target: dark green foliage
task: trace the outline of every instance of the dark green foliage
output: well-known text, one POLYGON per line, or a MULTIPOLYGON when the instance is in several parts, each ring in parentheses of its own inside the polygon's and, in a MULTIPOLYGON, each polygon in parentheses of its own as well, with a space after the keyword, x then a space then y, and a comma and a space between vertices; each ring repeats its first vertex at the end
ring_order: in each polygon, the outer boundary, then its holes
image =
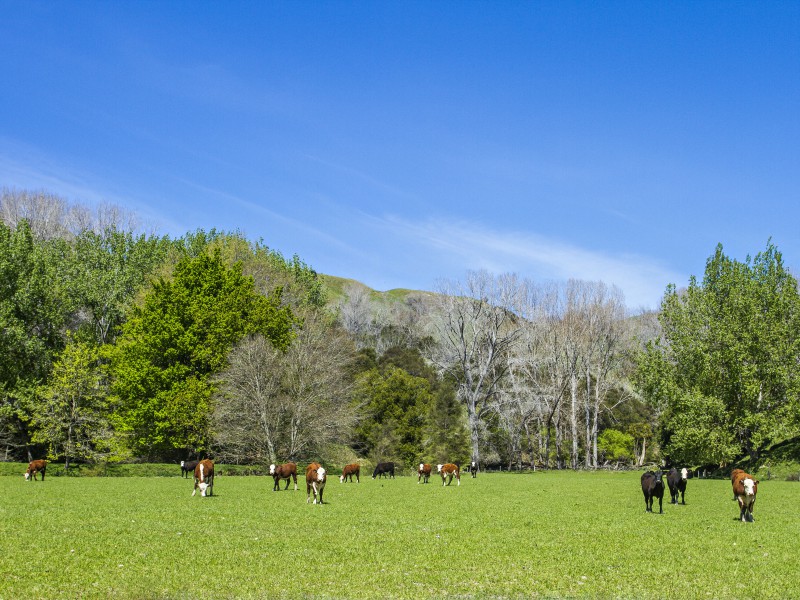
POLYGON ((228 351, 243 335, 261 333, 277 348, 286 348, 291 341, 294 318, 290 309, 281 305, 280 289, 268 298, 257 293, 252 278, 243 275, 241 264, 226 267, 217 248, 211 255, 203 253, 178 261, 172 279, 160 278, 142 304, 134 308, 110 357, 112 361, 113 389, 120 403, 114 419, 117 430, 126 434, 130 449, 138 456, 160 456, 180 447, 195 452, 207 449, 209 440, 208 423, 212 390, 211 376, 223 369, 228 351))
POLYGON ((395 460, 411 466, 421 460, 420 453, 422 445, 426 409, 432 404, 432 396, 429 383, 426 379, 412 376, 399 367, 389 367, 383 371, 375 369, 363 373, 358 379, 354 396, 355 402, 364 407, 363 412, 367 417, 356 429, 356 439, 367 456, 373 457, 376 461, 395 460))

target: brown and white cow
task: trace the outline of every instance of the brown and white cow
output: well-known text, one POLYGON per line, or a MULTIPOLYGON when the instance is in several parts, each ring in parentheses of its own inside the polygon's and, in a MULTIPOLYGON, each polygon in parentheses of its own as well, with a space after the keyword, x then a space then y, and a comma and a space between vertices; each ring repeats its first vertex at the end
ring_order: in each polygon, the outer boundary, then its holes
POLYGON ((754 522, 753 510, 759 481, 747 473, 741 470, 736 470, 740 472, 732 474, 732 483, 733 493, 739 504, 740 508, 740 518, 742 522, 754 522))
POLYGON ((26 480, 36 480, 37 473, 41 473, 41 478, 44 482, 47 463, 47 461, 42 459, 38 459, 30 462, 28 466, 27 470, 24 476, 26 480))
POLYGON ((346 482, 349 476, 350 483, 354 474, 358 483, 360 483, 360 464, 354 463, 345 466, 342 473, 340 477, 340 483, 346 482))
POLYGON ((460 485, 460 470, 457 464, 448 463, 443 465, 441 464, 437 465, 437 471, 441 474, 443 485, 444 487, 445 483, 449 486, 454 476, 457 481, 457 485, 461 486, 460 485))
POLYGON ((430 464, 420 463, 418 470, 418 485, 422 479, 426 485, 429 481, 429 478, 431 474, 432 468, 430 464))
POLYGON ((208 459, 203 459, 196 465, 194 473, 194 489, 191 496, 195 496, 198 488, 201 490, 201 497, 205 497, 206 495, 213 496, 214 470, 214 462, 208 459))
POLYGON ((297 467, 295 462, 289 462, 278 466, 271 464, 269 473, 274 478, 274 484, 273 491, 279 491, 279 484, 280 480, 285 479, 286 483, 284 490, 288 489, 291 478, 294 482, 294 489, 296 492, 298 488, 297 479, 297 467))
POLYGON ((319 496, 319 504, 323 504, 323 492, 327 479, 326 470, 318 463, 312 463, 307 466, 306 471, 307 497, 307 504, 311 499, 312 490, 314 498, 313 503, 317 505, 317 496, 319 496))

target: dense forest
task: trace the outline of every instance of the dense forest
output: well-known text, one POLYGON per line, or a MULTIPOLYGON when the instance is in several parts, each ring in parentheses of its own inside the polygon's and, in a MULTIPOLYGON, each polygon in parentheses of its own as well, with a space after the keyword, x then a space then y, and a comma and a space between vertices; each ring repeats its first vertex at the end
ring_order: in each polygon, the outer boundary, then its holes
POLYGON ((3 461, 46 457, 66 464, 143 461, 175 461, 207 455, 236 465, 315 459, 339 466, 348 462, 393 460, 405 465, 476 460, 485 468, 594 468, 670 460, 690 465, 726 465, 798 435, 800 428, 798 361, 800 357, 800 300, 797 285, 771 241, 764 251, 742 263, 728 258, 720 245, 709 258, 703 280, 691 279, 685 289, 668 284, 658 313, 628 314, 620 291, 601 282, 577 281, 537 283, 509 274, 471 272, 432 291, 378 293, 361 284, 319 274, 298 256, 289 257, 238 232, 194 231, 176 239, 144 230, 136 216, 116 206, 86 207, 46 193, 4 189, 0 197, 0 450, 3 461))

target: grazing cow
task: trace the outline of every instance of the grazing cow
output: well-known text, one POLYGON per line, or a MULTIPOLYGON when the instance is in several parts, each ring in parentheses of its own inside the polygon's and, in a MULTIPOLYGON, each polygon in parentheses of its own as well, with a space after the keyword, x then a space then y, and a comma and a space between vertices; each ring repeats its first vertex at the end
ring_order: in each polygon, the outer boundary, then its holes
POLYGON ((192 496, 195 496, 198 488, 201 490, 201 497, 205 497, 206 495, 213 496, 214 470, 214 464, 210 459, 205 459, 198 462, 197 466, 195 467, 194 476, 195 481, 192 496))
POLYGON ((653 512, 653 499, 658 497, 659 503, 659 513, 663 513, 662 503, 664 491, 663 474, 660 470, 655 473, 648 471, 641 476, 641 485, 644 497, 646 508, 646 512, 653 512))
POLYGON ((443 485, 447 484, 449 486, 454 476, 457 481, 457 485, 460 486, 460 470, 457 464, 448 463, 443 465, 441 464, 437 465, 437 471, 441 474, 443 485))
POLYGON ((373 473, 372 477, 374 480, 377 476, 379 478, 384 475, 388 478, 395 478, 395 462, 386 462, 384 463, 378 463, 373 473))
POLYGON ((290 477, 294 482, 294 489, 296 492, 298 488, 297 481, 297 468, 295 462, 289 462, 278 466, 271 464, 269 473, 272 477, 273 475, 274 483, 273 491, 279 491, 279 483, 281 479, 286 479, 286 484, 284 490, 288 489, 290 482, 290 477))
POLYGON ((307 503, 309 503, 311 498, 312 490, 314 498, 313 504, 317 504, 317 496, 319 496, 319 504, 323 504, 323 492, 327 479, 326 470, 318 463, 312 463, 307 466, 306 473, 307 495, 307 503))
POLYGON ((354 463, 345 466, 342 473, 340 477, 340 483, 345 482, 348 478, 351 483, 353 475, 357 476, 356 477, 357 483, 360 483, 360 464, 354 463))
POLYGON ((429 481, 429 478, 431 474, 432 468, 430 464, 420 463, 418 471, 418 484, 422 479, 426 485, 429 481))
POLYGON ((472 478, 476 478, 478 470, 477 462, 473 461, 472 461, 469 469, 472 476, 472 478))
MULTIPOLYGON (((734 469, 731 473, 731 480, 732 486, 739 477, 740 474, 745 474, 745 471, 741 469, 734 469)), ((736 501, 737 497, 735 493, 734 492, 732 500, 736 501)))
POLYGON ((732 476, 732 486, 734 495, 738 501, 740 508, 740 518, 742 522, 754 522, 753 510, 757 492, 757 488, 759 481, 744 471, 737 470, 741 472, 735 474, 735 477, 732 476))
POLYGON ((28 466, 27 470, 24 476, 26 480, 37 480, 37 473, 41 473, 41 480, 44 482, 47 463, 47 461, 42 459, 38 459, 30 462, 28 466))
POLYGON ((681 503, 685 505, 685 491, 687 486, 688 472, 687 468, 683 468, 679 471, 674 467, 670 469, 670 470, 667 476, 667 482, 670 492, 671 500, 669 501, 673 504, 678 504, 678 495, 680 492, 681 498, 681 503))
POLYGON ((193 474, 196 467, 199 461, 181 461, 181 467, 182 477, 186 478, 191 473, 193 474))

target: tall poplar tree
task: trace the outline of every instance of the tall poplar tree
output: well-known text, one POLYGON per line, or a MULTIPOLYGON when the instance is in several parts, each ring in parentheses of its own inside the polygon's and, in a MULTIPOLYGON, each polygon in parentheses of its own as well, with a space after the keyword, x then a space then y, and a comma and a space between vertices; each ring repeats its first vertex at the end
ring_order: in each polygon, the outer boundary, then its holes
POLYGON ((798 401, 800 386, 800 297, 795 279, 784 267, 781 252, 770 242, 764 252, 740 262, 726 257, 720 244, 708 260, 702 283, 691 277, 688 289, 679 292, 673 284, 668 287, 661 306, 662 340, 648 345, 639 362, 636 381, 643 394, 662 411, 665 451, 674 461, 727 464, 744 454, 755 460, 769 444, 797 434, 800 430, 800 408, 798 401))

